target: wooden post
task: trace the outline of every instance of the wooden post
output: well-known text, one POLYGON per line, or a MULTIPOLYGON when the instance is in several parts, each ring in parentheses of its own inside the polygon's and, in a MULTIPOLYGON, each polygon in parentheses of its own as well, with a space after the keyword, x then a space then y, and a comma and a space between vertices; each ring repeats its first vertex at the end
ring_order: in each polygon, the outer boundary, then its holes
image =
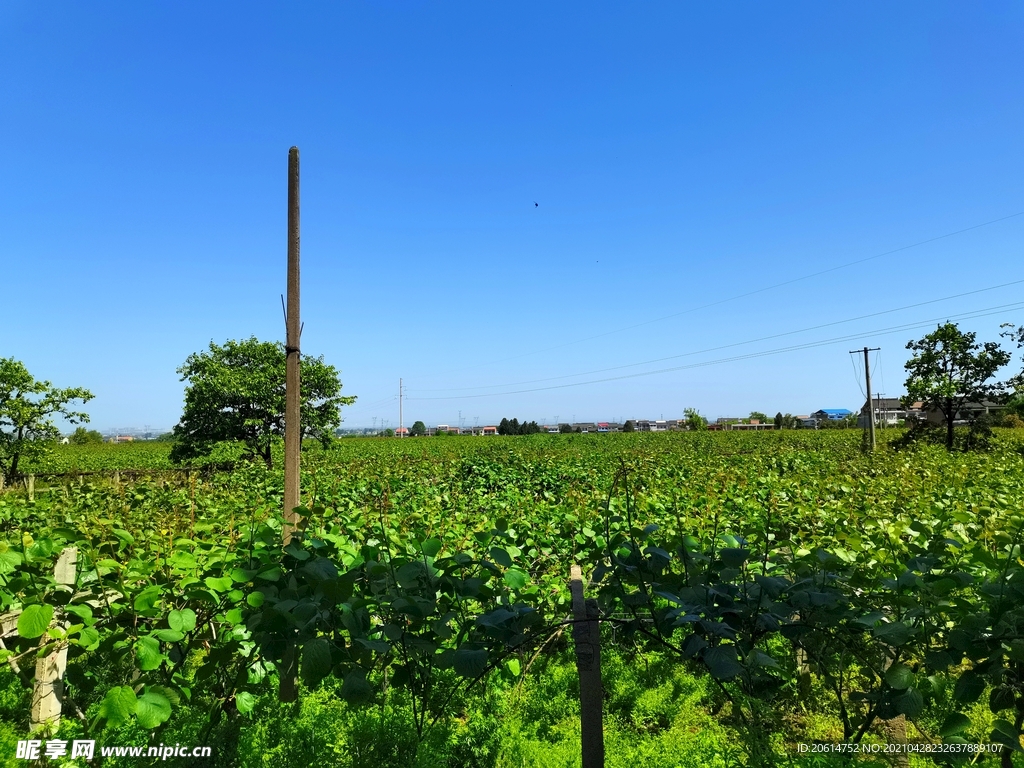
MULTIPOLYGON (((901 749, 892 755, 892 765, 896 768, 909 768, 909 753, 902 748, 907 742, 907 732, 906 717, 901 714, 889 720, 882 720, 879 725, 879 731, 887 743, 901 745, 901 749)), ((892 664, 892 658, 887 653, 883 666, 884 671, 888 671, 892 664)))
POLYGON ((1 492, 4 488, 5 482, 5 477, 3 473, 4 472, 0 472, 0 490, 1 492))
MULTIPOLYGON (((299 202, 299 149, 293 146, 289 152, 288 179, 287 296, 286 323, 286 383, 285 454, 283 544, 286 548, 295 536, 300 524, 299 516, 295 510, 300 504, 300 459, 301 437, 300 410, 300 280, 299 257, 300 253, 299 202)), ((283 702, 295 701, 298 697, 298 648, 291 642, 285 650, 279 670, 279 700, 283 702)))
MULTIPOLYGON (((60 721, 63 698, 63 676, 66 668, 67 654, 67 644, 61 643, 57 648, 36 662, 35 682, 32 697, 30 723, 30 732, 43 728, 56 729, 60 721)), ((73 591, 76 581, 77 547, 68 547, 63 550, 54 569, 54 578, 57 583, 69 586, 73 591)), ((54 625, 59 624, 62 620, 63 611, 57 610, 54 615, 54 625)))
POLYGON ((604 768, 603 720, 603 692, 600 667, 600 629, 598 619, 598 608, 596 600, 585 600, 580 566, 573 564, 571 568, 571 589, 574 622, 573 635, 580 686, 582 768, 604 768))
POLYGON ((289 152, 288 185, 288 249, 286 331, 286 409, 285 420, 284 541, 285 547, 291 540, 299 523, 295 509, 300 503, 300 446, 301 436, 300 413, 300 291, 299 164, 299 149, 293 146, 289 152))
POLYGON ((35 478, 34 474, 30 474, 27 478, 26 484, 28 497, 28 501, 33 502, 35 493, 35 478))

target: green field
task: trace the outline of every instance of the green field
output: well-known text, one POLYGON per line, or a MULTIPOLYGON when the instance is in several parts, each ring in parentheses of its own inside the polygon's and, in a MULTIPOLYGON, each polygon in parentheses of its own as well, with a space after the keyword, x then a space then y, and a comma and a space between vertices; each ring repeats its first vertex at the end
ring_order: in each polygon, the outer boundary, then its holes
MULTIPOLYGON (((218 766, 571 766, 579 764, 579 697, 570 627, 569 568, 578 562, 601 609, 607 766, 890 764, 891 756, 876 752, 847 758, 800 753, 799 746, 817 741, 869 745, 904 740, 913 745, 1019 744, 1024 710, 1024 565, 1020 558, 1024 480, 1024 441, 1011 430, 997 430, 991 451, 967 454, 930 447, 863 455, 858 431, 629 434, 433 439, 349 439, 304 453, 303 501, 308 519, 303 540, 281 552, 281 472, 239 463, 232 472, 169 474, 168 443, 62 448, 26 471, 42 476, 33 502, 20 487, 0 493, 0 597, 6 610, 23 609, 20 637, 7 637, 8 657, 20 655, 21 678, 6 665, 0 680, 0 753, 13 759, 16 742, 27 734, 33 650, 46 640, 70 646, 61 738, 95 738, 100 744, 210 744, 218 766), (79 551, 78 581, 73 592, 52 583, 54 561, 72 543, 79 551), (278 702, 278 670, 295 648, 301 684, 297 703, 278 702)), ((1008 753, 911 754, 909 765, 1008 764, 1008 753)))

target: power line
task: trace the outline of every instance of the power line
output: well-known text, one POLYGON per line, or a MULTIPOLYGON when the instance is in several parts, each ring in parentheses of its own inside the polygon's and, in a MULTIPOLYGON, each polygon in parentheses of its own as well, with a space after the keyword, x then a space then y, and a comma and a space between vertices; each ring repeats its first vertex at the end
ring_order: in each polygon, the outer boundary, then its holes
POLYGON ((656 363, 688 356, 692 356, 807 332, 833 326, 893 313, 1007 287, 1024 283, 1024 279, 1009 282, 891 309, 866 314, 847 319, 820 324, 796 330, 784 332, 714 347, 633 363, 603 368, 577 373, 509 383, 458 388, 418 390, 424 392, 456 392, 519 386, 590 375, 656 363))
POLYGON ((890 255, 899 253, 981 228, 1022 216, 1024 211, 991 220, 893 249, 788 280, 678 312, 609 331, 556 345, 486 362, 481 365, 510 361, 531 355, 563 348, 574 344, 586 342, 680 316, 780 288, 890 255))
POLYGON ((559 389, 647 376, 779 354, 813 348, 870 336, 894 333, 921 327, 945 320, 978 318, 998 314, 1007 310, 1024 308, 1024 301, 987 308, 957 315, 948 315, 912 323, 795 345, 758 352, 668 368, 585 381, 519 390, 471 395, 418 398, 409 398, 419 400, 446 400, 501 396, 559 389))
POLYGON ((857 361, 855 357, 851 355, 850 359, 855 379, 859 389, 862 393, 862 397, 866 397, 866 394, 862 382, 863 377, 858 368, 857 361))

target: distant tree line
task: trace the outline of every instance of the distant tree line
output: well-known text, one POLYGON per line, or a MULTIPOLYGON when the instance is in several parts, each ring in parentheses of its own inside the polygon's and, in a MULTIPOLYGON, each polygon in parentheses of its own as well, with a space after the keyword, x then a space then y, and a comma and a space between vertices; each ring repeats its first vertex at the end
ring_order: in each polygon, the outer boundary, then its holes
POLYGON ((526 435, 539 433, 543 431, 536 421, 525 422, 521 423, 515 418, 510 420, 506 418, 502 418, 497 429, 499 435, 526 435))

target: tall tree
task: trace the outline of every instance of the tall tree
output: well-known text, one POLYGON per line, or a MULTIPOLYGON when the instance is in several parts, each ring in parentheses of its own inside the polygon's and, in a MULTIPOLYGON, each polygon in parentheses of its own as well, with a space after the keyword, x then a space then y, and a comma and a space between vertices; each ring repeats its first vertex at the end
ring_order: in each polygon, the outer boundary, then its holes
POLYGON ((89 421, 88 414, 70 409, 74 401, 88 402, 95 396, 85 388, 54 388, 49 381, 36 380, 22 363, 12 358, 0 358, 0 474, 8 478, 19 477, 19 464, 25 458, 44 453, 61 434, 52 419, 58 416, 71 424, 89 421))
POLYGON ((780 410, 775 416, 774 419, 774 428, 777 430, 782 430, 784 423, 784 419, 783 415, 780 410))
POLYGON ((417 420, 409 429, 409 437, 420 436, 424 436, 428 433, 426 427, 423 421, 417 420))
POLYGON ((955 323, 947 322, 920 340, 908 342, 906 348, 914 353, 904 366, 907 371, 905 403, 923 401, 926 408, 940 411, 946 424, 946 447, 952 450, 954 443, 954 422, 965 404, 1000 397, 1005 393, 1006 384, 992 381, 996 372, 1010 361, 1011 355, 994 342, 977 343, 975 332, 962 332, 955 323))
POLYGON ((688 408, 684 410, 685 421, 688 429, 696 431, 705 430, 708 424, 707 419, 698 413, 700 412, 693 408, 688 408))
POLYGON ((84 427, 79 426, 69 437, 69 443, 75 445, 103 444, 103 437, 101 433, 95 430, 88 430, 84 427))
POLYGON ((635 422, 632 420, 628 420, 624 423, 622 431, 625 432, 635 432, 635 422))
MULTIPOLYGON (((1019 418, 1024 417, 1024 370, 1012 376, 1006 383, 1010 393, 1006 409, 1007 415, 1013 415, 1019 418)), ((1001 326, 1005 329, 1000 335, 1016 343, 1017 350, 1024 348, 1024 327, 1008 323, 1001 326)))
MULTIPOLYGON (((268 468, 272 467, 271 446, 274 438, 285 433, 285 383, 286 355, 282 343, 262 342, 254 337, 243 341, 228 340, 222 347, 210 342, 208 351, 191 354, 177 371, 186 384, 184 413, 173 431, 177 440, 170 454, 173 460, 179 462, 209 454, 218 441, 239 441, 245 444, 249 455, 262 457, 268 468)), ((336 369, 319 358, 304 356, 300 362, 302 436, 327 440, 340 423, 340 407, 355 402, 355 397, 340 395, 341 385, 336 369)))

